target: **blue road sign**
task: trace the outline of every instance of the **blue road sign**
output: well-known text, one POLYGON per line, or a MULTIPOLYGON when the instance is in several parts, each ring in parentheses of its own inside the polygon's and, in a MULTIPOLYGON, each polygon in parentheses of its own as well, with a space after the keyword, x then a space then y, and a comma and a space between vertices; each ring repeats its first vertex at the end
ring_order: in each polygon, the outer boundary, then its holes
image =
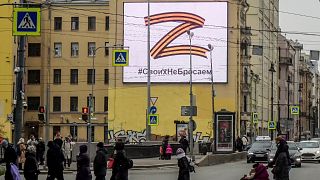
POLYGON ((13 35, 40 35, 40 8, 14 8, 13 30, 13 35))
POLYGON ((269 121, 268 124, 268 129, 271 130, 277 129, 276 128, 276 122, 274 121, 269 121))
POLYGON ((113 66, 128 66, 129 56, 129 51, 127 50, 113 50, 113 63, 112 61, 113 66))
POLYGON ((159 115, 157 114, 149 114, 148 121, 148 125, 153 126, 157 126, 159 123, 159 115))
POLYGON ((149 112, 149 113, 154 114, 158 111, 157 110, 156 106, 151 106, 149 112))

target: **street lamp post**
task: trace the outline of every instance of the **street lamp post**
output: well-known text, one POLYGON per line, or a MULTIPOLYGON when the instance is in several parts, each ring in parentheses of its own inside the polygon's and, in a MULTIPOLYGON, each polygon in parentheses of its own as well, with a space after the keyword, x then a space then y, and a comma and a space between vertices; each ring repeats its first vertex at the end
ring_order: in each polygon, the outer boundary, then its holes
POLYGON ((208 44, 208 47, 210 51, 210 56, 211 72, 211 87, 212 103, 212 121, 213 135, 214 138, 214 115, 215 111, 214 106, 214 102, 215 94, 214 87, 213 82, 214 84, 213 77, 214 77, 213 74, 213 67, 212 52, 214 48, 211 44, 208 44))
POLYGON ((287 92, 287 118, 286 127, 287 139, 289 139, 289 135, 288 124, 290 116, 290 88, 291 78, 292 77, 288 76, 287 83, 287 89, 288 87, 287 92))
MULTIPOLYGON (((273 99, 274 101, 273 92, 273 73, 276 72, 274 68, 274 64, 272 61, 271 66, 269 70, 271 73, 271 120, 273 123, 273 99)), ((271 130, 271 140, 273 140, 273 130, 271 130)))
POLYGON ((151 61, 150 54, 150 0, 147 0, 148 12, 148 22, 147 39, 147 66, 148 70, 147 75, 147 111, 146 116, 147 114, 146 121, 146 139, 150 141, 151 139, 151 128, 148 123, 149 113, 150 115, 151 99, 151 75, 150 68, 151 64, 150 59, 151 61))
POLYGON ((190 107, 189 114, 190 112, 189 125, 189 131, 190 149, 190 155, 192 160, 194 160, 193 151, 194 147, 193 132, 193 100, 192 83, 192 38, 194 34, 194 33, 189 30, 188 29, 187 33, 189 37, 190 49, 190 57, 189 55, 190 61, 190 107))

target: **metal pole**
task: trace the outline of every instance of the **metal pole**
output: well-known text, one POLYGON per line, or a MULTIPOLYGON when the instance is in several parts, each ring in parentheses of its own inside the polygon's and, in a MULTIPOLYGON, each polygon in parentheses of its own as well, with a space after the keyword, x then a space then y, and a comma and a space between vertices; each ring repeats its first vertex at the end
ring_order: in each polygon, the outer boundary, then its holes
POLYGON ((289 75, 288 77, 288 81, 287 79, 288 86, 287 84, 288 88, 287 93, 287 116, 286 127, 287 139, 289 139, 289 135, 288 126, 290 115, 290 83, 291 79, 289 75))
POLYGON ((148 70, 147 77, 147 109, 146 126, 146 132, 147 140, 151 141, 151 128, 148 124, 148 120, 150 108, 151 104, 150 105, 151 93, 151 87, 150 89, 151 83, 150 65, 150 0, 147 1, 148 7, 148 24, 147 41, 147 66, 148 70))
MULTIPOLYGON (((271 122, 275 121, 274 120, 273 117, 274 119, 273 114, 273 99, 274 101, 273 93, 273 89, 274 91, 273 86, 273 73, 276 72, 274 68, 274 64, 272 61, 271 66, 269 70, 272 74, 271 75, 271 122)), ((273 140, 273 135, 274 137, 273 133, 273 130, 269 130, 271 131, 271 140, 273 140)))
POLYGON ((189 55, 190 61, 190 108, 189 106, 190 110, 189 125, 189 131, 190 149, 190 155, 192 160, 194 160, 193 151, 194 147, 193 132, 193 100, 192 83, 192 52, 191 41, 193 36, 193 32, 191 32, 190 30, 187 32, 189 36, 190 48, 190 57, 189 55))
POLYGON ((210 56, 211 72, 211 87, 212 103, 212 125, 213 135, 213 139, 215 139, 214 136, 215 136, 214 121, 214 115, 215 111, 214 106, 214 102, 215 94, 214 87, 213 82, 214 84, 213 77, 214 77, 213 74, 213 67, 212 52, 214 48, 211 44, 208 44, 208 47, 210 51, 210 56))
POLYGON ((89 113, 88 122, 88 149, 89 159, 90 161, 91 151, 91 145, 92 139, 91 134, 91 122, 92 118, 91 116, 93 112, 94 114, 93 101, 93 93, 95 76, 95 72, 94 65, 96 52, 100 47, 98 48, 93 50, 92 72, 91 77, 91 94, 89 94, 89 113))

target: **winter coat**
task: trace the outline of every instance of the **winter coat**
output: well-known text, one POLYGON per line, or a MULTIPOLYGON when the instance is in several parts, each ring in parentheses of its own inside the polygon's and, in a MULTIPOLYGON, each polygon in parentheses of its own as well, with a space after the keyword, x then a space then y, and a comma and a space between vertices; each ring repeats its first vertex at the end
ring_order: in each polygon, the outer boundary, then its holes
POLYGON ((77 171, 76 180, 91 180, 92 178, 91 172, 90 169, 90 162, 89 157, 87 153, 82 153, 84 154, 79 154, 79 156, 77 158, 77 171))
POLYGON ((19 152, 18 163, 25 163, 26 157, 26 148, 25 144, 22 143, 18 145, 19 147, 19 152))
POLYGON ((60 147, 52 143, 53 144, 49 145, 48 144, 49 148, 47 152, 47 163, 48 169, 50 173, 60 172, 63 171, 64 168, 63 163, 65 160, 64 156, 60 147))
POLYGON ((64 153, 65 159, 71 159, 72 145, 70 141, 64 141, 62 147, 62 149, 64 153))
POLYGON ((13 145, 8 145, 8 146, 5 150, 3 161, 7 164, 6 165, 5 180, 13 180, 13 178, 11 172, 11 167, 10 163, 17 164, 17 156, 16 152, 12 146, 13 145))
POLYGON ((28 153, 27 151, 26 156, 26 160, 24 166, 24 176, 26 180, 37 180, 38 178, 38 174, 39 176, 40 172, 38 168, 38 164, 35 156, 33 153, 28 153))
POLYGON ((189 148, 189 143, 187 139, 185 138, 181 138, 179 141, 180 144, 185 153, 187 153, 187 148, 189 148))
POLYGON ((106 174, 107 168, 106 170, 107 164, 107 151, 103 148, 99 148, 96 152, 96 157, 95 155, 93 166, 94 164, 94 172, 95 176, 106 176, 106 174))
POLYGON ((273 173, 276 180, 289 180, 289 173, 288 164, 288 160, 286 152, 283 152, 279 153, 278 157, 275 163, 275 167, 272 169, 272 173, 273 173))
POLYGON ((114 157, 114 164, 112 170, 112 175, 110 179, 111 180, 128 180, 128 170, 129 168, 127 167, 128 163, 128 159, 125 155, 123 150, 119 150, 121 151, 117 151, 114 157))
POLYGON ((179 171, 178 180, 190 180, 189 164, 188 160, 186 156, 183 157, 179 159, 178 158, 178 163, 179 171))
POLYGON ((259 164, 255 169, 254 180, 269 180, 269 175, 267 169, 263 164, 259 164))
POLYGON ((39 142, 36 147, 36 150, 37 154, 41 155, 39 156, 44 155, 45 149, 45 143, 43 141, 39 141, 39 142))

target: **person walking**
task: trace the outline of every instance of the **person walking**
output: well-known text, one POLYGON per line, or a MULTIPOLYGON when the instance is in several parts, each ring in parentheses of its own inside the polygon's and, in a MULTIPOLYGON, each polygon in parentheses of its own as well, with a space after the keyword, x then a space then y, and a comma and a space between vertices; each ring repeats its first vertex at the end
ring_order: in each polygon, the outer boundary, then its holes
POLYGON ((52 141, 49 141, 47 146, 49 147, 48 151, 47 152, 47 157, 48 175, 47 180, 53 180, 56 178, 59 180, 64 180, 63 173, 64 168, 63 163, 65 160, 64 156, 62 152, 61 148, 52 141))
POLYGON ((0 163, 4 162, 6 165, 5 180, 13 180, 13 176, 11 172, 11 166, 16 166, 16 170, 17 168, 17 156, 16 152, 12 146, 12 145, 9 144, 7 140, 2 140, 1 144, 4 149, 4 155, 3 159, 0 163))
POLYGON ((26 147, 25 143, 24 138, 20 138, 17 144, 17 150, 18 158, 18 162, 19 170, 22 170, 23 165, 25 162, 26 158, 25 153, 26 155, 26 147))
POLYGON ((42 138, 41 136, 39 139, 39 141, 36 147, 36 157, 38 162, 40 162, 40 165, 44 165, 44 159, 45 147, 45 143, 42 138))
POLYGON ((236 148, 238 152, 242 152, 243 144, 242 139, 238 136, 236 140, 236 148))
POLYGON ((36 148, 33 146, 29 146, 27 149, 26 156, 26 160, 24 166, 24 174, 25 180, 38 180, 38 176, 40 173, 38 166, 38 163, 36 159, 36 148))
POLYGON ((107 168, 107 152, 104 147, 104 144, 101 142, 100 141, 97 145, 97 149, 95 158, 94 159, 94 173, 96 177, 96 180, 105 180, 105 178, 107 171, 106 166, 107 168))
POLYGON ((177 157, 178 161, 178 162, 179 171, 178 180, 190 180, 189 162, 189 161, 187 157, 186 158, 185 152, 182 148, 178 148, 176 152, 177 157))
POLYGON ((71 140, 69 137, 65 137, 65 139, 62 146, 62 150, 64 154, 65 159, 64 166, 65 168, 68 163, 68 168, 70 168, 71 160, 72 145, 71 140))
POLYGON ((36 140, 34 135, 31 135, 29 140, 27 142, 27 146, 35 146, 36 148, 37 142, 38 144, 37 140, 36 140))
POLYGON ((82 145, 79 147, 80 151, 79 155, 77 157, 77 169, 76 180, 91 180, 92 178, 91 172, 90 169, 90 162, 89 155, 87 153, 87 147, 86 145, 82 145))
POLYGON ((274 179, 277 180, 289 180, 289 175, 288 160, 286 146, 279 146, 278 150, 276 151, 279 153, 277 159, 275 161, 275 166, 272 170, 271 172, 274 174, 274 179))
POLYGON ((179 141, 180 144, 182 149, 183 149, 186 154, 188 148, 190 150, 189 144, 188 140, 187 140, 185 135, 181 135, 181 139, 179 141))
POLYGON ((167 159, 167 155, 166 150, 168 146, 169 137, 170 136, 166 135, 163 140, 162 143, 161 148, 163 149, 161 150, 162 154, 160 156, 162 160, 163 160, 167 159))
POLYGON ((114 155, 114 161, 112 169, 112 175, 110 179, 111 180, 128 180, 128 169, 132 168, 133 164, 133 162, 126 157, 124 149, 124 145, 123 142, 119 141, 117 142, 116 143, 114 148, 115 150, 113 157, 114 155))

